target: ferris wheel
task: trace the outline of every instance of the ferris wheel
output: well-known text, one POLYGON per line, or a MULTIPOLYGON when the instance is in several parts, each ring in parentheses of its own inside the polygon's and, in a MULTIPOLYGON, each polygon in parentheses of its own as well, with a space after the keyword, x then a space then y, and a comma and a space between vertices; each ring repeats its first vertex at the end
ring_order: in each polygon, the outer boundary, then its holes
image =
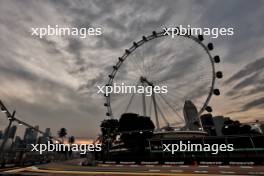
POLYGON ((129 94, 118 94, 112 93, 105 96, 106 101, 104 104, 107 110, 106 115, 110 118, 120 118, 123 113, 136 113, 143 116, 147 116, 155 119, 156 128, 160 129, 164 126, 172 126, 179 127, 183 126, 185 122, 183 112, 184 105, 185 101, 190 101, 196 106, 199 116, 205 111, 211 112, 212 108, 208 105, 212 95, 220 95, 219 89, 215 88, 216 79, 220 79, 223 75, 221 71, 216 71, 215 64, 220 62, 220 58, 218 55, 214 56, 210 53, 214 48, 212 43, 203 44, 204 39, 203 35, 194 36, 190 35, 178 35, 173 38, 163 31, 159 32, 153 31, 151 35, 142 37, 138 42, 133 42, 133 45, 128 49, 126 49, 124 53, 118 60, 109 76, 106 86, 112 86, 113 84, 143 86, 167 86, 167 93, 154 93, 150 96, 144 93, 140 94, 135 93, 129 94))

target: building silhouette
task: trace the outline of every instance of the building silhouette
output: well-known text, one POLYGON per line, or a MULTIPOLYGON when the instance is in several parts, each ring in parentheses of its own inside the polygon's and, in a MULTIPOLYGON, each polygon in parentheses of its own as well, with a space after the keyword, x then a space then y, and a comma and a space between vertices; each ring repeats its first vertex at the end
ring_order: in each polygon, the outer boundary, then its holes
POLYGON ((50 128, 46 128, 45 131, 45 135, 44 133, 42 137, 41 135, 38 139, 38 143, 43 144, 47 143, 50 139, 51 133, 51 132, 50 128))
POLYGON ((223 135, 222 130, 222 129, 224 126, 225 121, 230 120, 230 119, 229 117, 219 116, 214 116, 213 119, 214 125, 215 123, 215 128, 216 134, 217 136, 221 136, 223 135))
POLYGON ((216 133, 215 125, 213 119, 212 114, 204 114, 200 116, 201 120, 204 131, 206 131, 209 136, 214 136, 218 135, 216 133))
MULTIPOLYGON (((38 132, 32 128, 26 128, 25 132, 24 137, 23 139, 26 144, 33 144, 37 143, 37 138, 38 132)), ((38 129, 39 127, 37 126, 34 128, 38 129)))
POLYGON ((186 126, 185 127, 186 130, 197 131, 202 130, 202 127, 200 119, 198 115, 198 113, 197 109, 193 103, 189 100, 186 100, 184 105, 183 112, 186 126))
POLYGON ((18 136, 16 136, 14 141, 13 144, 13 150, 15 150, 20 149, 24 147, 22 139, 18 136))
POLYGON ((264 133, 264 124, 263 122, 260 126, 260 128, 262 132, 263 135, 264 133))
POLYGON ((264 134, 264 121, 261 121, 257 120, 253 122, 244 123, 244 125, 248 125, 252 128, 251 129, 259 133, 264 134))
POLYGON ((17 126, 13 125, 15 126, 10 127, 9 131, 7 135, 8 138, 14 139, 16 134, 17 126))

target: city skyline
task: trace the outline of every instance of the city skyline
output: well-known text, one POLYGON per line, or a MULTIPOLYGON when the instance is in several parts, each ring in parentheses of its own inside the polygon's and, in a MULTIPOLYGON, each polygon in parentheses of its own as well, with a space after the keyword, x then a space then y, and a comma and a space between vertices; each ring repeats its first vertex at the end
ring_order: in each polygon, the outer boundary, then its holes
MULTIPOLYGON (((133 41, 137 41, 144 35, 150 34, 154 29, 159 31, 168 26, 187 25, 202 27, 234 27, 234 36, 220 36, 216 39, 205 36, 207 42, 213 41, 215 47, 214 54, 220 55, 221 63, 217 69, 223 71, 225 77, 215 86, 220 89, 222 94, 218 97, 213 97, 210 103, 214 110, 213 115, 224 115, 243 122, 259 120, 264 120, 264 69, 264 51, 262 47, 264 43, 262 32, 264 25, 261 18, 264 14, 264 2, 255 0, 251 2, 244 0, 239 2, 221 1, 168 1, 164 3, 157 1, 127 1, 115 3, 102 1, 46 1, 41 3, 37 1, 0 1, 0 30, 1 34, 0 41, 1 45, 0 50, 0 79, 1 83, 0 96, 10 110, 16 109, 18 117, 33 125, 38 125, 42 128, 51 127, 54 136, 61 126, 67 128, 70 134, 81 137, 95 138, 99 132, 99 124, 105 117, 104 98, 94 92, 98 84, 106 83, 107 77, 110 72, 112 65, 116 63, 118 57, 131 45, 133 41), (47 37, 40 39, 30 35, 30 27, 41 27, 49 25, 55 25, 83 27, 84 26, 101 27, 103 32, 101 36, 89 36, 85 39, 61 37, 47 37)), ((1 129, 5 128, 6 118, 3 114, 0 114, 1 129)))

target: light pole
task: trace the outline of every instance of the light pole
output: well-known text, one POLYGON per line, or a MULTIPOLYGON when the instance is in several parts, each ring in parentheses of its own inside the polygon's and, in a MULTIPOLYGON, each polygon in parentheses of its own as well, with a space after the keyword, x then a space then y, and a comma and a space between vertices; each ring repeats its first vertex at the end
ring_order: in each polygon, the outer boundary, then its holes
MULTIPOLYGON (((31 125, 21 120, 16 117, 15 118, 16 111, 13 111, 12 115, 0 99, 0 105, 1 111, 5 113, 6 116, 9 121, 9 123, 6 129, 1 146, 0 147, 0 163, 3 167, 5 163, 4 154, 3 156, 4 150, 4 148, 7 141, 9 137, 9 132, 13 122, 17 122, 20 125, 22 125, 35 131, 43 135, 47 134, 46 133, 31 125)), ((50 135, 46 136, 50 139, 53 139, 59 141, 61 140, 57 138, 50 135)))
MULTIPOLYGON (((40 130, 37 128, 21 120, 16 117, 15 116, 15 111, 11 114, 9 111, 0 99, 0 103, 1 111, 5 113, 8 119, 8 120, 12 120, 12 122, 14 121, 18 123, 19 125, 23 125, 34 130, 43 135, 47 134, 44 131, 40 130)), ((61 140, 57 138, 50 135, 48 136, 51 140, 52 139, 59 141, 61 140)))
POLYGON ((5 113, 9 121, 9 123, 5 131, 5 133, 3 137, 3 140, 0 147, 0 159, 1 161, 4 160, 3 153, 4 148, 9 136, 9 131, 12 124, 14 120, 14 118, 16 111, 13 111, 12 116, 6 107, 4 105, 0 99, 0 101, 1 111, 5 113))

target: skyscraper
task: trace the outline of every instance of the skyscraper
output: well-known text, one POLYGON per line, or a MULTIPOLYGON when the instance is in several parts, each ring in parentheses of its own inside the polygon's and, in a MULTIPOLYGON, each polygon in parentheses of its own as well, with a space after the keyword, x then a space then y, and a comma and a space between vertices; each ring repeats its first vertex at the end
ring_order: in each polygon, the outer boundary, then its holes
POLYGON ((14 143, 14 147, 17 148, 21 147, 22 141, 20 137, 18 136, 16 136, 15 139, 14 143))
POLYGON ((198 113, 197 109, 193 103, 189 100, 186 100, 184 106, 183 111, 185 122, 186 124, 185 129, 193 131, 201 131, 202 129, 202 127, 200 119, 198 115, 198 113))
POLYGON ((16 133, 17 127, 18 126, 13 125, 15 126, 12 126, 9 130, 9 132, 7 136, 8 136, 8 138, 14 139, 16 133))
POLYGON ((11 126, 8 131, 8 132, 7 134, 7 130, 6 128, 4 134, 2 134, 4 138, 5 135, 8 139, 9 138, 13 139, 15 136, 17 128, 17 126, 13 125, 15 126, 11 126))
MULTIPOLYGON (((35 144, 37 142, 37 138, 38 132, 32 128, 26 128, 24 136, 24 140, 26 144, 35 144)), ((34 127, 38 129, 38 126, 34 127)))
POLYGON ((42 135, 44 136, 40 136, 38 140, 38 143, 43 144, 47 143, 50 139, 49 137, 51 136, 51 132, 50 128, 46 128, 45 132, 46 133, 42 135))

